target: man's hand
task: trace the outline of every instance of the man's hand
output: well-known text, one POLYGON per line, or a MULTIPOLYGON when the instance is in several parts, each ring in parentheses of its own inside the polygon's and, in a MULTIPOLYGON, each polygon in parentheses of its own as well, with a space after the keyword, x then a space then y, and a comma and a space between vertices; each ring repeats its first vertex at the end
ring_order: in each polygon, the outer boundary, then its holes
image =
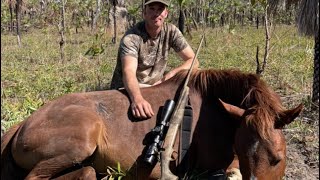
POLYGON ((140 119, 144 119, 151 118, 154 114, 154 113, 151 106, 148 101, 147 101, 142 97, 135 99, 131 104, 131 108, 133 116, 140 119))

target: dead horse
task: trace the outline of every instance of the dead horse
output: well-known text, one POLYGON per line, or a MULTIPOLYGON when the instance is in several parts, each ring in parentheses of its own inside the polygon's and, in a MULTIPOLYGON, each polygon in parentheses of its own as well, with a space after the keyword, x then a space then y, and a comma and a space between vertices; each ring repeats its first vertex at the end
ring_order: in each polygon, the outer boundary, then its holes
MULTIPOLYGON (((1 179, 95 179, 97 174, 105 174, 108 167, 116 167, 118 162, 127 173, 125 179, 158 179, 160 175, 159 163, 154 167, 145 165, 142 161, 145 146, 144 141, 147 133, 154 127, 159 116, 144 120, 136 120, 129 112, 130 103, 126 90, 107 90, 103 91, 67 94, 45 104, 24 121, 8 130, 1 140, 1 179)), ((190 78, 190 103, 193 109, 192 140, 188 153, 189 157, 187 162, 189 169, 204 170, 208 172, 213 172, 220 169, 226 170, 233 161, 236 152, 239 158, 240 169, 244 179, 256 178, 264 179, 264 174, 275 179, 279 179, 284 175, 285 163, 285 140, 280 128, 296 119, 302 108, 302 105, 287 111, 281 104, 280 97, 265 84, 258 76, 234 70, 217 70, 209 69, 193 71, 190 78)), ((187 71, 181 71, 174 77, 159 85, 141 89, 142 93, 147 101, 152 105, 155 114, 160 114, 161 108, 167 99, 177 100, 177 90, 181 88, 187 71)), ((174 173, 177 168, 177 160, 174 160, 171 168, 174 173)), ((177 137, 176 148, 179 141, 177 137)))

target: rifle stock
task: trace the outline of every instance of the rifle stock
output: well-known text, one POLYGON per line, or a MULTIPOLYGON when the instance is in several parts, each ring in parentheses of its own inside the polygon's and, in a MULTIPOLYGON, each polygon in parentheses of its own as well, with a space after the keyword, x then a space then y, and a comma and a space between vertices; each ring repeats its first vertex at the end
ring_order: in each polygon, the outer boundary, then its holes
POLYGON ((173 148, 177 133, 180 125, 183 119, 185 107, 186 106, 189 94, 189 89, 188 84, 192 69, 193 69, 194 64, 195 60, 198 55, 201 46, 204 39, 204 35, 203 35, 196 53, 192 61, 192 63, 185 80, 184 85, 181 92, 178 100, 177 105, 171 117, 169 122, 170 122, 168 130, 165 138, 163 148, 165 149, 160 153, 161 163, 161 175, 160 180, 176 180, 179 178, 171 172, 169 166, 171 159, 172 154, 173 152, 173 148))
POLYGON ((186 86, 180 95, 176 108, 173 113, 170 119, 170 125, 167 132, 163 148, 165 149, 160 153, 161 161, 161 176, 160 180, 176 180, 179 178, 176 176, 170 171, 169 166, 171 159, 172 161, 171 156, 173 152, 173 148, 176 137, 178 130, 179 127, 183 119, 184 111, 186 105, 188 100, 189 92, 189 87, 186 86))

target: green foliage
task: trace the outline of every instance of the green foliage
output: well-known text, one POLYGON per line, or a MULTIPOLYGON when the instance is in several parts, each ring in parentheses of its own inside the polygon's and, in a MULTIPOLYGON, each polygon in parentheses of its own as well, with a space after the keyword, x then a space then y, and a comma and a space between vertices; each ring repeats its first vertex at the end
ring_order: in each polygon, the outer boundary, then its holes
MULTIPOLYGON (((180 7, 183 7, 186 13, 186 23, 190 28, 194 22, 204 25, 213 27, 236 24, 241 22, 242 25, 254 23, 256 17, 263 16, 263 10, 268 6, 268 0, 253 0, 249 1, 235 0, 217 0, 213 1, 193 0, 172 0, 169 9, 170 11, 168 21, 177 24, 180 7), (238 18, 238 22, 234 21, 238 18)), ((39 1, 32 0, 30 1, 24 2, 24 8, 27 12, 32 10, 33 15, 32 17, 27 13, 22 14, 22 26, 26 30, 33 28, 39 28, 46 27, 49 25, 58 25, 61 17, 60 13, 61 1, 49 1, 45 3, 44 7, 41 7, 39 1)), ((66 30, 70 30, 71 28, 82 29, 91 25, 96 7, 96 0, 65 0, 65 20, 66 30)), ((128 19, 130 26, 141 20, 141 0, 133 0, 131 1, 125 1, 128 12, 128 19)), ((278 11, 275 15, 278 22, 283 22, 287 24, 294 24, 297 8, 292 6, 288 9, 278 11)), ((110 1, 101 1, 101 11, 97 22, 98 28, 109 26, 109 11, 112 4, 110 1)), ((2 31, 8 30, 7 25, 10 20, 8 6, 8 2, 6 2, 1 4, 1 15, 2 31)), ((12 16, 15 16, 14 11, 12 16)))
POLYGON ((264 7, 266 7, 268 4, 268 0, 251 0, 251 4, 253 5, 257 5, 255 4, 259 3, 264 7))
POLYGON ((90 56, 96 56, 103 53, 104 51, 104 49, 103 44, 100 44, 100 46, 96 44, 94 44, 86 51, 85 55, 90 56))
POLYGON ((105 42, 106 41, 105 34, 102 28, 99 34, 98 32, 95 36, 95 38, 93 42, 91 47, 89 47, 89 48, 85 53, 86 56, 90 56, 91 57, 99 55, 104 53, 106 45, 105 42))
POLYGON ((1 26, 9 22, 10 20, 10 15, 8 7, 5 3, 1 3, 1 26))
POLYGON ((135 5, 128 7, 128 14, 137 18, 139 15, 139 13, 141 9, 140 5, 135 5))
POLYGON ((121 171, 121 166, 119 162, 117 163, 117 167, 115 168, 108 166, 107 169, 107 176, 102 179, 106 180, 120 180, 127 175, 126 174, 122 169, 121 171))

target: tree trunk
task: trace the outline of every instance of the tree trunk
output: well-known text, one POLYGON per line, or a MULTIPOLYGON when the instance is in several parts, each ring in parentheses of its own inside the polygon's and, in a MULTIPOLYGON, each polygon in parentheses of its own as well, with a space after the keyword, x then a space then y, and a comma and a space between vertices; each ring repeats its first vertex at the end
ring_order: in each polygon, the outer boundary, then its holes
POLYGON ((142 20, 143 18, 144 14, 143 16, 144 11, 144 7, 145 9, 144 4, 145 0, 140 0, 142 1, 141 4, 142 9, 141 14, 141 16, 142 20))
POLYGON ((117 24, 116 13, 116 9, 117 3, 116 5, 116 0, 114 0, 113 4, 114 12, 113 16, 114 22, 114 35, 113 40, 112 40, 115 45, 117 42, 117 24))
POLYGON ((178 22, 179 29, 182 33, 183 35, 184 33, 185 19, 185 18, 182 6, 180 4, 179 21, 178 19, 179 24, 178 22))
POLYGON ((21 38, 20 34, 21 18, 21 10, 22 0, 17 0, 16 3, 16 28, 18 43, 19 47, 21 47, 21 38))
POLYGON ((319 103, 319 45, 319 1, 313 0, 303 0, 299 5, 299 9, 297 21, 297 25, 299 33, 302 35, 314 37, 315 41, 314 56, 314 66, 313 83, 312 100, 315 104, 319 103))
POLYGON ((319 103, 319 66, 320 48, 319 37, 317 37, 315 38, 314 59, 314 66, 313 83, 312 101, 312 102, 317 103, 319 103))
POLYGON ((94 12, 92 8, 90 11, 90 18, 91 22, 90 20, 91 24, 89 25, 91 25, 91 29, 93 32, 94 26, 94 12))
MULTIPOLYGON (((265 43, 264 56, 262 65, 261 68, 258 62, 257 66, 258 65, 256 73, 260 75, 264 72, 267 62, 269 56, 270 44, 270 40, 271 38, 270 33, 271 27, 272 25, 269 26, 269 25, 271 21, 269 23, 269 19, 272 19, 269 16, 268 9, 270 8, 266 7, 265 10, 264 22, 265 28, 265 43)), ((258 51, 259 51, 258 47, 257 50, 258 51)))
POLYGON ((252 26, 254 24, 253 15, 253 10, 251 8, 250 13, 249 19, 252 26))
POLYGON ((11 1, 9 4, 10 19, 10 26, 9 29, 11 33, 13 30, 13 9, 11 1))
POLYGON ((233 17, 233 25, 236 25, 236 22, 237 12, 236 8, 234 8, 233 17))
POLYGON ((100 5, 101 7, 101 0, 96 0, 97 6, 96 5, 96 10, 93 21, 93 29, 95 32, 97 25, 97 21, 100 14, 101 9, 100 5))
POLYGON ((59 43, 60 47, 60 51, 61 61, 64 61, 65 56, 64 55, 64 50, 65 38, 64 34, 65 28, 65 0, 62 0, 61 3, 62 3, 61 7, 60 11, 61 9, 61 21, 59 27, 59 33, 61 38, 59 43))
POLYGON ((225 22, 224 13, 223 13, 220 18, 220 26, 223 27, 224 27, 225 22))

